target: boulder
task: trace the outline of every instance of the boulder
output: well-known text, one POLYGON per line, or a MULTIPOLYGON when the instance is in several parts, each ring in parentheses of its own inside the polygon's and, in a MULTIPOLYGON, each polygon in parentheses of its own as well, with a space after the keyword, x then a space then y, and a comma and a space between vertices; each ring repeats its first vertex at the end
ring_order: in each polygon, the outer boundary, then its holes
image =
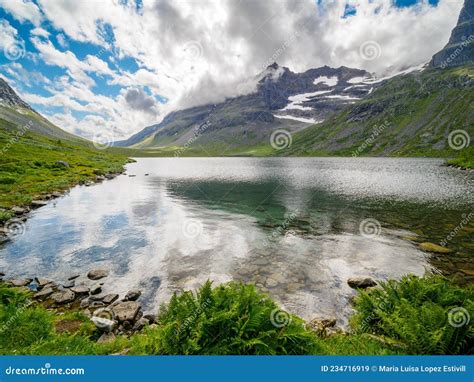
POLYGON ((140 305, 134 301, 124 301, 119 303, 112 308, 114 314, 117 320, 121 322, 128 321, 134 321, 137 316, 140 309, 140 305))
POLYGON ((102 288, 101 285, 97 284, 93 285, 90 289, 91 296, 92 295, 96 295, 102 292, 102 288))
POLYGON ((116 326, 117 322, 113 320, 104 317, 92 316, 91 320, 97 328, 103 331, 108 332, 112 332, 116 326))
POLYGON ((59 160, 60 161, 56 161, 56 165, 62 167, 68 168, 70 167, 69 163, 65 161, 59 160))
POLYGON ((78 295, 88 295, 89 293, 89 288, 85 286, 75 286, 71 288, 71 291, 78 295))
POLYGON ((24 214, 28 212, 28 210, 24 208, 16 206, 14 206, 11 210, 14 214, 19 215, 20 215, 24 214))
POLYGON ((118 299, 119 295, 117 294, 112 293, 105 296, 104 297, 102 301, 106 304, 108 305, 112 303, 118 299))
POLYGON ((10 280, 10 282, 11 286, 16 287, 23 287, 28 285, 31 283, 32 279, 12 279, 14 280, 10 280))
POLYGON ((347 281, 348 285, 352 288, 357 288, 364 289, 377 285, 377 284, 372 278, 368 277, 352 277, 354 278, 349 278, 347 281))
POLYGON ((124 301, 136 301, 141 295, 141 291, 139 290, 131 290, 127 292, 123 300, 124 301))
POLYGON ((441 246, 440 245, 428 242, 424 242, 420 244, 420 248, 425 251, 429 252, 438 253, 451 253, 452 251, 451 249, 441 246))
POLYGON ((51 283, 51 281, 43 278, 37 277, 36 276, 35 280, 38 285, 39 288, 42 288, 46 286, 46 285, 51 283))
POLYGON ((58 291, 52 294, 51 297, 54 303, 59 304, 65 304, 74 301, 75 297, 75 293, 69 289, 65 289, 65 290, 58 291))
POLYGON ((134 332, 135 331, 139 331, 143 329, 146 325, 149 325, 149 321, 145 318, 143 317, 139 319, 138 319, 133 327, 134 332))
POLYGON ((62 196, 62 195, 61 193, 56 191, 56 192, 51 193, 51 195, 53 198, 57 198, 62 196))
POLYGON ((37 208, 44 206, 46 206, 48 203, 46 201, 40 200, 34 200, 30 203, 32 207, 37 208))
POLYGON ((39 300, 45 299, 52 295, 54 292, 54 291, 51 287, 47 287, 45 288, 44 288, 40 291, 34 294, 33 297, 35 299, 41 299, 39 300))
POLYGON ((148 320, 150 324, 156 323, 157 317, 155 314, 149 314, 151 313, 144 315, 144 318, 148 320))
POLYGON ((91 270, 87 275, 88 278, 92 280, 98 280, 102 278, 107 277, 109 272, 107 270, 101 269, 93 269, 95 270, 91 270))

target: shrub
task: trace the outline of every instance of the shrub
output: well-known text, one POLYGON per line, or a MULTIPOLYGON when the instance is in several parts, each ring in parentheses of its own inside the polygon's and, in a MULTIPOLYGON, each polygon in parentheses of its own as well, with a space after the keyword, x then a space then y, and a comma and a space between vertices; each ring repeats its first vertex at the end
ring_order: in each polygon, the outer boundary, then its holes
POLYGON ((472 344, 474 331, 472 323, 474 316, 473 287, 462 288, 455 285, 440 276, 429 276, 421 279, 415 276, 406 276, 401 280, 381 283, 381 287, 367 291, 361 291, 355 302, 356 313, 351 320, 352 326, 357 333, 371 333, 376 335, 388 337, 403 344, 409 354, 463 354, 472 352, 472 344))
POLYGON ((315 335, 305 329, 301 319, 279 310, 274 302, 258 292, 253 285, 230 283, 212 288, 210 280, 195 294, 189 291, 173 296, 168 304, 162 306, 158 319, 158 328, 148 331, 147 340, 142 351, 149 354, 212 354, 216 355, 233 354, 311 354, 315 352, 315 335))

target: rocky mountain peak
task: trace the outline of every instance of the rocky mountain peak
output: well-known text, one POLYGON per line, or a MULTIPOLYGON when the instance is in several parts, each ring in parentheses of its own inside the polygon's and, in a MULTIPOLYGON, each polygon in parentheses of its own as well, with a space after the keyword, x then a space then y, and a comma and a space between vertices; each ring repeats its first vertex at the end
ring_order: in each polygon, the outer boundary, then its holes
POLYGON ((30 106, 19 97, 16 93, 8 84, 4 79, 0 78, 0 105, 16 108, 20 107, 25 109, 34 110, 30 106))
POLYGON ((460 13, 457 25, 453 30, 448 44, 439 52, 434 55, 431 62, 431 66, 438 67, 447 67, 463 65, 474 61, 474 0, 466 0, 460 13))

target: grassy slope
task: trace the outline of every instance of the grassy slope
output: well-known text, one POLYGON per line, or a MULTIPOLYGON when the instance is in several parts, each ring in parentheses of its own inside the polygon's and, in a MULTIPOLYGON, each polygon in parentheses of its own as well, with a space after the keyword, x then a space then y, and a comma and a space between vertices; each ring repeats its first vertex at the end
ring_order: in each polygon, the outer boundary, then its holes
POLYGON ((0 284, 0 354, 111 354, 119 352, 130 354, 319 354, 342 355, 427 354, 469 354, 469 342, 474 339, 474 327, 462 314, 474 314, 473 289, 458 287, 439 277, 420 278, 407 276, 399 282, 391 281, 374 290, 360 293, 355 300, 356 313, 351 320, 352 330, 350 334, 336 334, 329 337, 317 328, 311 329, 299 318, 278 310, 277 305, 266 296, 257 292, 253 286, 232 283, 212 288, 208 282, 196 294, 185 292, 172 298, 169 303, 161 307, 156 325, 130 337, 119 335, 112 343, 102 344, 96 342, 100 334, 82 313, 70 311, 59 315, 37 303, 29 304, 30 292, 26 292, 0 284), (453 309, 458 312, 461 306, 464 310, 460 316, 452 316, 453 309), (272 323, 272 318, 278 323, 285 323, 274 327, 272 323), (449 322, 465 324, 454 326, 449 322))
POLYGON ((35 197, 54 191, 63 191, 79 182, 94 178, 99 174, 121 171, 127 159, 122 153, 112 153, 108 151, 95 149, 92 144, 79 141, 73 142, 50 138, 37 134, 29 132, 18 138, 18 131, 13 124, 0 119, 0 208, 9 208, 15 205, 28 205, 35 197), (70 163, 70 168, 62 167, 55 163, 60 160, 70 163))

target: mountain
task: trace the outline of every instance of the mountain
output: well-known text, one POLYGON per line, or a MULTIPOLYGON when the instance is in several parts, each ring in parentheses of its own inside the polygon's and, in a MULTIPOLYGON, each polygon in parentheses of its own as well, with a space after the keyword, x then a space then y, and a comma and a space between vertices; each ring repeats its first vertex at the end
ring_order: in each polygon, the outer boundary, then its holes
POLYGON ((378 83, 366 71, 344 67, 336 68, 325 67, 309 70, 303 73, 295 73, 275 63, 254 79, 258 84, 253 94, 228 99, 223 103, 195 107, 170 113, 160 123, 148 127, 124 141, 116 143, 117 146, 129 146, 148 149, 152 148, 169 147, 179 148, 186 147, 200 147, 206 150, 245 147, 267 142, 274 129, 284 128, 290 131, 298 131, 315 123, 319 123, 369 94, 378 83))
POLYGON ((12 127, 26 129, 29 131, 38 133, 53 138, 64 139, 78 141, 83 141, 84 140, 72 134, 66 132, 53 124, 34 110, 31 106, 24 102, 8 84, 4 79, 0 78, 0 118, 11 123, 3 125, 12 127))
MULTIPOLYGON (((473 23, 474 9, 474 0, 466 0, 457 24, 446 47, 434 56, 428 67, 409 73, 403 73, 386 80, 376 89, 364 99, 333 116, 321 125, 313 126, 293 136, 292 146, 279 152, 280 155, 374 155, 387 156, 391 155, 408 156, 418 155, 435 156, 458 156, 460 148, 469 146, 470 139, 474 134, 474 57, 473 53, 474 37, 473 23)), ((469 155, 471 149, 462 150, 462 155, 469 155)))
POLYGON ((449 41, 445 48, 433 56, 431 63, 432 66, 437 67, 446 67, 462 65, 466 64, 474 60, 474 0, 466 0, 460 14, 457 25, 453 30, 449 41))

